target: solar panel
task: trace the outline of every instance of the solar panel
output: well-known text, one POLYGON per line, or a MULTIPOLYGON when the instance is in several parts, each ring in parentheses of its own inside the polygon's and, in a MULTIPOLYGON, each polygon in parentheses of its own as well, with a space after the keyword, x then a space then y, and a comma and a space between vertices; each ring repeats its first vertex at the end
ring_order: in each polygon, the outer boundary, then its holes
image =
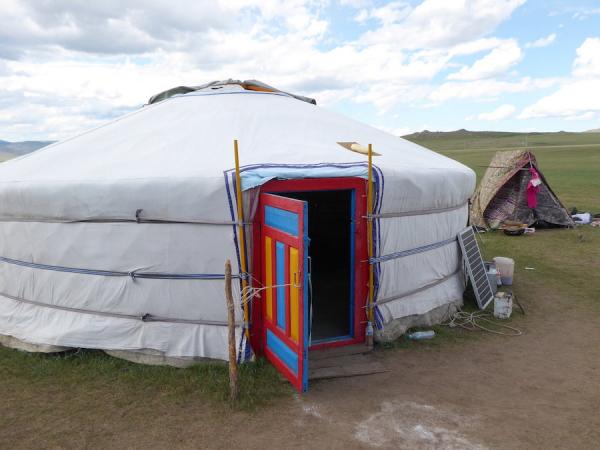
POLYGON ((480 309, 485 309, 492 300, 494 295, 492 289, 477 242, 474 232, 472 227, 468 227, 458 234, 458 239, 468 273, 476 298, 478 305, 480 309))

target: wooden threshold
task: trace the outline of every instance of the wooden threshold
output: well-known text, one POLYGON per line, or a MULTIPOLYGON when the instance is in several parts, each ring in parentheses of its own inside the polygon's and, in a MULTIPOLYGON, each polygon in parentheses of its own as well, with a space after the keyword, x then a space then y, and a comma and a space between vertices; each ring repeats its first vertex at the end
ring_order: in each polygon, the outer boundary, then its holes
POLYGON ((381 373, 389 371, 371 354, 372 349, 362 344, 349 346, 325 349, 315 351, 309 354, 309 380, 325 379, 368 375, 372 374, 381 373))

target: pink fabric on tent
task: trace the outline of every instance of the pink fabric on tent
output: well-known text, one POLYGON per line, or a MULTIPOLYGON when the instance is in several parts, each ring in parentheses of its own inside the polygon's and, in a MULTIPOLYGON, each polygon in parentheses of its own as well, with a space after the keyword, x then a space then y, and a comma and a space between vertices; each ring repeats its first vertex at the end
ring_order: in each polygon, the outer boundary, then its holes
POLYGON ((541 180, 539 175, 535 168, 531 167, 529 170, 531 177, 526 189, 527 199, 528 204, 529 208, 537 208, 537 194, 539 193, 540 189, 541 180))

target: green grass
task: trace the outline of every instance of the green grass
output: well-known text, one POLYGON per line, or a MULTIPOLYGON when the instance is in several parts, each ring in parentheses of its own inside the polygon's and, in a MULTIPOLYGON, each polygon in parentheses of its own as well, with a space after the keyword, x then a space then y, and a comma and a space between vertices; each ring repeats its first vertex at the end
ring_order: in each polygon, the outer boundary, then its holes
MULTIPOLYGON (((121 359, 111 357, 100 351, 83 350, 73 353, 47 355, 26 353, 15 350, 0 347, 0 384, 4 389, 19 390, 35 389, 46 392, 56 389, 63 389, 76 391, 82 388, 93 391, 122 393, 125 403, 137 397, 162 397, 164 403, 176 403, 192 399, 215 405, 226 405, 229 401, 228 365, 221 363, 206 363, 183 369, 164 366, 152 366, 132 363, 121 359)), ((273 367, 262 359, 256 362, 241 365, 239 369, 240 397, 235 407, 244 410, 250 410, 270 403, 279 397, 288 396, 293 391, 273 367)))
POLYGON ((529 147, 563 146, 568 147, 586 145, 600 145, 600 133, 579 133, 565 132, 543 133, 495 132, 475 132, 463 130, 449 132, 422 132, 409 135, 403 137, 426 147, 442 152, 446 151, 465 150, 514 149, 529 147))
POLYGON ((514 259, 518 271, 514 291, 523 298, 535 298, 542 288, 569 298, 573 298, 573 302, 584 303, 600 311, 600 278, 597 272, 600 265, 600 229, 589 226, 582 226, 569 230, 543 230, 529 236, 507 236, 500 232, 487 233, 482 236, 481 246, 486 257, 507 256, 514 259), (526 270, 525 267, 530 267, 535 270, 526 270))

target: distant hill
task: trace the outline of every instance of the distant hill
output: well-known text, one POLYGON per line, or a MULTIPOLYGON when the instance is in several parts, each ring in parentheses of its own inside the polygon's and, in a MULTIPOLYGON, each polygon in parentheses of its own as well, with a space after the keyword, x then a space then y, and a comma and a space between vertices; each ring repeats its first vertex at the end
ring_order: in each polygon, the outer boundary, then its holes
POLYGON ((401 137, 408 140, 436 151, 459 151, 482 150, 486 149, 493 150, 566 146, 600 146, 600 137, 597 133, 579 132, 567 132, 563 131, 546 133, 538 132, 525 133, 517 132, 473 131, 462 129, 455 131, 445 132, 430 131, 426 130, 401 137))
POLYGON ((6 159, 13 157, 20 156, 34 151, 38 149, 48 145, 55 141, 33 141, 11 142, 0 140, 0 154, 6 159))
POLYGON ((600 128, 596 128, 598 129, 594 129, 586 130, 585 133, 600 133, 600 128))

